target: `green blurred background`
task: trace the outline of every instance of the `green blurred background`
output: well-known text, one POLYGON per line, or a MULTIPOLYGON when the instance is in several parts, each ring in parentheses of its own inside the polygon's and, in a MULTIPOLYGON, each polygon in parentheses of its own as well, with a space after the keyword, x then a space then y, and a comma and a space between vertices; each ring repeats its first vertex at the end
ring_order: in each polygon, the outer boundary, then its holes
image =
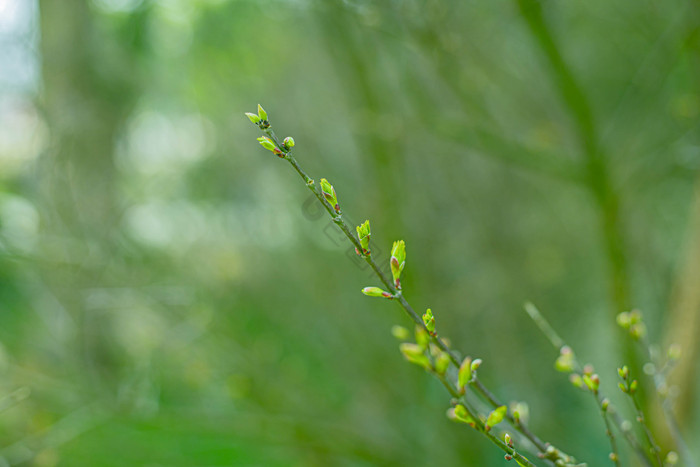
MULTIPOLYGON (((349 221, 371 220, 374 246, 386 253, 395 238, 407 240, 404 292, 417 309, 432 308, 443 331, 460 350, 485 360, 479 375, 503 399, 528 401, 532 430, 594 466, 606 465, 607 443, 595 403, 552 369, 556 352, 522 311, 523 301, 533 300, 584 361, 595 364, 607 393, 615 393, 615 368, 632 357, 614 323, 614 314, 636 306, 644 312, 652 342, 681 342, 685 354, 673 390, 682 429, 697 456, 700 436, 697 369, 700 296, 700 4, 697 0, 593 0, 578 3, 549 0, 272 0, 0 0, 0 465, 64 466, 496 466, 508 464, 484 437, 444 417, 450 400, 437 381, 403 361, 389 332, 392 324, 410 324, 397 305, 361 296, 360 287, 378 284, 361 268, 290 167, 257 145, 258 130, 242 115, 262 102, 279 136, 294 135, 296 156, 312 177, 332 180, 349 221)), ((623 465, 634 465, 629 451, 623 451, 623 465)))

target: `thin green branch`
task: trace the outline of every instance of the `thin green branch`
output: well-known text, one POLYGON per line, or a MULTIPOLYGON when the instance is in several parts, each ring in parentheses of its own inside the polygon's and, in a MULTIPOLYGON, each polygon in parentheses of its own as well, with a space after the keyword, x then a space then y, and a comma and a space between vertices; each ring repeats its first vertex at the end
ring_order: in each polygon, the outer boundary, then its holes
POLYGON ((556 332, 535 306, 530 302, 526 302, 523 307, 530 317, 540 329, 542 333, 546 336, 557 350, 560 350, 565 344, 563 340, 556 332))
POLYGON ((637 420, 642 427, 646 438, 649 444, 651 453, 655 457, 657 465, 661 467, 662 463, 660 456, 660 452, 661 450, 652 433, 649 427, 646 422, 646 419, 642 410, 642 409, 637 400, 632 393, 628 393, 637 414, 637 420))
MULTIPOLYGON (((337 225, 358 251, 363 251, 361 244, 339 212, 328 202, 315 182, 302 168, 291 153, 290 149, 281 143, 265 119, 266 127, 260 127, 274 144, 274 153, 288 161, 329 214, 333 221, 337 225)), ((361 255, 382 283, 414 322, 423 329, 428 331, 422 319, 405 298, 402 293, 379 267, 370 255, 361 255)), ((516 422, 511 413, 507 413, 507 418, 520 433, 529 440, 543 453, 552 451, 552 446, 536 436, 521 422, 516 422)), ((476 389, 488 402, 494 409, 503 405, 496 398, 482 383, 475 378, 473 384, 476 389)), ((444 352, 448 354, 452 363, 458 368, 461 363, 457 355, 443 340, 433 333, 433 342, 444 352)), ((569 462, 572 458, 561 451, 555 450, 558 456, 554 460, 569 462)), ((496 438, 486 432, 485 433, 492 441, 496 438)))
POLYGON ((608 418, 607 412, 607 408, 602 400, 596 395, 596 399, 600 409, 602 417, 605 423, 606 429, 606 433, 609 439, 611 448, 610 458, 614 463, 618 467, 621 465, 615 439, 610 422, 608 418))

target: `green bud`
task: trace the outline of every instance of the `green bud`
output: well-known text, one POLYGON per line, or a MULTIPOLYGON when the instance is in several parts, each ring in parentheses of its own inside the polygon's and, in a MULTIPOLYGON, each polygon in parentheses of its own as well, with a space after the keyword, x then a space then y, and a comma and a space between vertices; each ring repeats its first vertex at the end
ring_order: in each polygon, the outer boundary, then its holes
POLYGON ((504 436, 504 441, 509 447, 513 447, 514 444, 512 439, 509 433, 505 433, 504 436))
POLYGON ((268 120, 268 116, 266 112, 261 106, 262 105, 258 104, 258 115, 261 120, 268 120))
POLYGON ((569 377, 569 379, 572 384, 573 385, 578 388, 582 388, 584 383, 582 376, 576 373, 571 373, 569 377))
POLYGON ((428 370, 431 366, 429 358, 424 354, 424 348, 416 344, 410 343, 402 343, 399 347, 401 352, 408 361, 424 368, 428 370))
POLYGON ((606 398, 604 398, 601 402, 601 407, 602 411, 606 412, 608 408, 610 403, 610 400, 606 398))
POLYGON ((612 451, 609 455, 610 460, 614 462, 616 462, 618 461, 618 457, 616 453, 612 453, 612 451))
POLYGON ((245 114, 249 119, 252 123, 257 124, 261 121, 261 118, 257 115, 252 113, 246 112, 245 114))
POLYGON ((409 330, 402 326, 396 325, 394 325, 391 329, 391 333, 396 339, 404 341, 409 339, 410 335, 409 330))
POLYGON ((584 374, 583 379, 584 383, 589 390, 594 393, 597 393, 599 386, 599 380, 597 377, 597 375, 593 375, 589 376, 588 374, 584 374))
POLYGON ((364 223, 356 227, 358 238, 364 253, 366 255, 370 254, 369 247, 370 237, 371 235, 369 219, 364 222, 364 223))
POLYGON ((462 388, 466 387, 471 379, 471 367, 472 361, 471 357, 466 357, 460 366, 458 373, 458 387, 462 388))
POLYGON ((362 293, 368 296, 373 297, 380 297, 389 298, 389 299, 393 298, 392 294, 381 289, 382 288, 374 287, 366 287, 362 289, 362 293))
POLYGON ((288 150, 295 146, 295 142, 294 140, 290 135, 283 140, 283 144, 286 150, 287 149, 288 150))
POLYGON ((629 330, 630 334, 631 335, 633 339, 638 340, 646 336, 646 327, 644 323, 643 322, 639 322, 632 325, 629 330))
POLYGON ((272 140, 267 137, 260 137, 256 139, 258 140, 258 141, 264 148, 274 152, 277 148, 275 144, 272 140))
POLYGON ((569 373, 573 371, 575 363, 575 357, 573 352, 569 346, 563 346, 560 351, 560 356, 556 359, 555 364, 555 370, 562 372, 569 373))
POLYGON ((624 365, 622 368, 618 368, 618 374, 621 379, 626 380, 629 376, 629 370, 628 366, 624 365))
POLYGON ((486 421, 485 427, 484 427, 486 431, 490 431, 491 428, 502 422, 507 412, 507 408, 505 405, 497 408, 491 412, 489 414, 486 421))
POLYGON ((435 364, 435 369, 436 373, 440 375, 444 375, 449 367, 451 360, 449 355, 445 352, 441 352, 437 358, 435 364))
POLYGON ((625 329, 629 329, 630 325, 632 324, 631 321, 630 314, 627 312, 622 312, 617 315, 616 319, 617 323, 621 328, 625 329))
POLYGON ((622 383, 618 383, 618 386, 620 390, 624 393, 627 393, 628 391, 627 387, 622 383))
POLYGON ((636 309, 629 312, 630 323, 633 325, 642 322, 642 316, 640 311, 636 309))
POLYGON ((527 423, 529 416, 529 405, 525 402, 511 402, 511 412, 516 423, 527 423))
POLYGON ((435 320, 433 315, 431 309, 427 309, 426 313, 422 316, 423 321, 428 331, 431 335, 435 335, 435 320))
POLYGON ((324 197, 337 213, 340 214, 341 211, 338 203, 336 193, 333 186, 325 178, 321 178, 321 190, 324 197))
POLYGON ((482 363, 482 359, 478 359, 480 358, 473 360, 471 364, 471 371, 474 372, 480 367, 482 363))
POLYGON ((466 409, 463 405, 459 404, 454 407, 448 410, 448 418, 455 421, 468 424, 473 427, 475 426, 475 422, 466 409))
POLYGON ((630 383, 629 388, 629 392, 630 394, 634 394, 636 391, 638 387, 638 383, 637 380, 634 380, 630 383))
POLYGON ((405 265, 406 255, 405 243, 402 239, 394 242, 392 248, 390 262, 391 269, 393 278, 395 282, 397 288, 400 288, 400 277, 402 272, 405 265))
POLYGON ((428 347, 430 341, 430 337, 426 330, 422 327, 417 325, 415 327, 415 339, 417 344, 424 348, 428 347))

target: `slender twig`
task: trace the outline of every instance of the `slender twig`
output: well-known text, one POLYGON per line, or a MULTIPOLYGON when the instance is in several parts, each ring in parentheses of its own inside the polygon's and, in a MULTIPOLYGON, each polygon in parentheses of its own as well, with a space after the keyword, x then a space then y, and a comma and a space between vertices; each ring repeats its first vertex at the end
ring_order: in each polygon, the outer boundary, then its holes
MULTIPOLYGON (((272 129, 268 126, 262 130, 275 144, 278 155, 289 162, 318 200, 322 204, 333 220, 358 251, 364 251, 358 239, 352 232, 349 226, 331 204, 327 201, 314 181, 302 168, 286 146, 280 142, 272 129)), ((408 302, 401 291, 396 288, 394 284, 381 269, 370 255, 361 255, 379 279, 408 315, 418 326, 427 331, 425 324, 419 315, 408 302)), ((516 422, 510 411, 506 417, 521 434, 530 441, 543 453, 552 447, 550 443, 545 442, 535 435, 521 422, 516 422)), ((452 363, 459 369, 461 362, 456 353, 439 337, 433 333, 433 342, 444 352, 448 354, 452 363)), ((474 386, 477 390, 488 402, 494 409, 503 405, 496 398, 481 382, 475 379, 474 386)), ((558 456, 555 460, 566 462, 572 461, 572 457, 557 449, 558 456)), ((493 441, 494 437, 485 432, 486 436, 493 441)))
POLYGON ((620 467, 619 453, 618 453, 615 439, 609 419, 608 420, 607 409, 601 399, 600 400, 596 395, 596 399, 600 408, 602 417, 605 423, 606 429, 606 433, 609 439, 611 448, 611 452, 610 457, 616 466, 620 467))
POLYGON ((658 466, 662 466, 662 462, 660 456, 660 452, 661 450, 652 433, 646 422, 646 419, 642 410, 642 409, 634 395, 630 393, 629 395, 633 405, 637 414, 637 420, 642 427, 646 438, 652 452, 656 460, 658 466))

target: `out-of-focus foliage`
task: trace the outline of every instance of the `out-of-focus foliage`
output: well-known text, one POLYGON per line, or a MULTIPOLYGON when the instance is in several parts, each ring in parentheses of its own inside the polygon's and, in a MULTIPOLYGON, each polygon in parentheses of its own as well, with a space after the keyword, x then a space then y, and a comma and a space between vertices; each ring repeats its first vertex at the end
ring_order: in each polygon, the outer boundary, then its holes
MULTIPOLYGON (((439 324, 458 349, 485 360, 479 375, 506 400, 528 400, 533 430, 593 465, 604 465, 608 443, 594 404, 552 369, 557 355, 522 311, 523 301, 534 300, 583 360, 593 362, 608 393, 616 388, 615 368, 625 362, 622 339, 614 327, 614 314, 629 305, 644 310, 652 341, 672 342, 679 324, 698 332, 692 288, 682 286, 698 233, 690 229, 700 157, 700 6, 696 0, 543 1, 129 0, 0 0, 0 399, 0 458, 1 465, 222 465, 309 466, 348 465, 504 465, 503 457, 478 435, 445 419, 448 398, 438 383, 404 362, 389 329, 406 318, 390 302, 369 299, 358 292, 372 279, 290 169, 256 142, 257 131, 242 114, 262 102, 279 134, 296 138, 295 154, 314 177, 332 181, 349 223, 372 219, 372 255, 387 257, 393 240, 405 238, 409 259, 401 277, 404 292, 417 307, 431 307, 439 324), (554 42, 542 37, 537 5, 554 42), (685 298, 692 304, 689 316, 674 304, 685 298), (558 70, 553 46, 569 74, 558 70)), ((696 364, 681 379, 681 418, 689 440, 699 438, 696 364)), ((697 356, 698 339, 689 339, 683 355, 697 356)))

